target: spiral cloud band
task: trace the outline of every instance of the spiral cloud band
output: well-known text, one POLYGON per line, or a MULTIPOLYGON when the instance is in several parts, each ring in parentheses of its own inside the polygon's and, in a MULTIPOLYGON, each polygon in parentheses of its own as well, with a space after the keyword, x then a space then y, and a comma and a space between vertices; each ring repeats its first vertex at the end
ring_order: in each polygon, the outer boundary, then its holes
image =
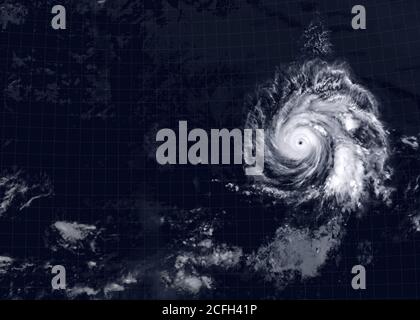
POLYGON ((298 65, 293 65, 283 72, 277 72, 274 80, 260 87, 247 118, 246 127, 265 129, 265 166, 264 175, 255 181, 255 185, 259 190, 287 200, 299 203, 309 200, 317 200, 323 206, 327 205, 346 211, 350 211, 363 207, 363 203, 371 196, 388 198, 388 190, 384 185, 390 174, 386 166, 388 151, 387 133, 378 117, 378 104, 372 93, 353 81, 348 67, 343 63, 331 63, 316 58, 298 65))

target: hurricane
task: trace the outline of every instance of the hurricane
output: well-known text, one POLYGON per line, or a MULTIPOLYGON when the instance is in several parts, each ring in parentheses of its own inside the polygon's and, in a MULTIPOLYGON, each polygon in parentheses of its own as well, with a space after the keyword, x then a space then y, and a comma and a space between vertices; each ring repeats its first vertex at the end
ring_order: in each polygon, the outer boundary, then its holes
POLYGON ((331 62, 320 58, 315 58, 294 63, 285 68, 277 70, 273 79, 258 87, 246 119, 246 127, 255 128, 263 128, 265 132, 265 169, 263 175, 253 181, 255 189, 291 203, 299 204, 313 200, 323 208, 334 208, 344 212, 351 212, 362 208, 372 196, 387 201, 390 191, 386 186, 386 181, 390 178, 391 172, 387 165, 389 154, 388 132, 380 119, 378 101, 370 91, 355 80, 349 67, 345 62, 335 61, 331 62))

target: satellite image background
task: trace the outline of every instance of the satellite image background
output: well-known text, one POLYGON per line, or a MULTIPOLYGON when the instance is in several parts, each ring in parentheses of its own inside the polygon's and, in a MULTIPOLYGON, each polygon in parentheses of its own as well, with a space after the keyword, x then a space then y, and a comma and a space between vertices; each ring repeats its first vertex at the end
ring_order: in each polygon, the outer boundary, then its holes
MULTIPOLYGON (((57 1, 0 0, 0 76, 0 297, 4 299, 193 299, 322 299, 419 298, 418 246, 420 227, 420 91, 420 5, 415 1, 340 1, 178 0, 60 1, 67 11, 67 29, 51 29, 51 9, 57 1), (316 164, 322 169, 310 181, 304 176, 292 176, 272 158, 266 158, 271 175, 262 181, 252 181, 239 165, 160 165, 156 163, 156 132, 162 128, 178 128, 178 121, 188 121, 189 128, 235 128, 272 126, 255 115, 278 111, 286 91, 292 97, 304 86, 311 88, 311 80, 325 77, 325 87, 311 89, 322 97, 335 98, 335 83, 327 83, 335 75, 346 89, 339 92, 374 118, 362 118, 360 129, 346 145, 355 141, 363 148, 363 186, 354 197, 331 200, 325 189, 308 189, 326 183, 324 175, 331 170, 337 156, 316 164), (66 270, 66 290, 51 290, 51 267, 62 264, 66 270), (353 30, 351 8, 357 4, 366 6, 367 30, 353 30), (351 270, 356 264, 366 267, 366 290, 353 290, 351 270), (361 88, 350 88, 347 79, 361 88), (290 87, 284 86, 283 79, 289 79, 290 87)), ((342 131, 332 123, 333 139, 342 131)), ((345 105, 338 104, 338 109, 346 115, 345 105)))

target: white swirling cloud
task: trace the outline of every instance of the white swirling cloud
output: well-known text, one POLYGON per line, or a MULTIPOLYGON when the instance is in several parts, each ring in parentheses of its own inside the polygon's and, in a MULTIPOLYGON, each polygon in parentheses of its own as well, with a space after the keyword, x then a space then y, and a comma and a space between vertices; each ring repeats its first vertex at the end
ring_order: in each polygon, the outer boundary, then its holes
POLYGON ((274 80, 260 87, 257 93, 257 97, 247 118, 246 127, 253 128, 263 128, 265 132, 265 166, 264 175, 255 181, 258 188, 289 201, 299 203, 315 199, 323 206, 327 205, 345 211, 352 211, 361 207, 370 196, 388 198, 389 191, 384 184, 391 174, 386 165, 389 152, 387 132, 379 119, 378 104, 373 94, 353 80, 348 67, 343 63, 331 63, 318 59, 313 59, 298 65, 293 65, 282 73, 278 72, 274 80))

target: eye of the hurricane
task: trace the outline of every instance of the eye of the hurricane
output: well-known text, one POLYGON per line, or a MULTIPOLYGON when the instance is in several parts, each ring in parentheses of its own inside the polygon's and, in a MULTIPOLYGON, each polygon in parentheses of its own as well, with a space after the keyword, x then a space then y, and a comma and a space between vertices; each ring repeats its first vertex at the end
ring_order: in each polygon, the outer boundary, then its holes
POLYGON ((306 146, 305 145, 308 143, 306 142, 304 137, 298 137, 296 140, 296 145, 298 148, 302 148, 306 146))
POLYGON ((298 127, 296 128, 284 128, 278 132, 277 139, 278 143, 277 148, 280 154, 285 157, 291 160, 302 160, 308 157, 315 152, 320 144, 319 138, 315 132, 310 128, 304 127, 298 127))

